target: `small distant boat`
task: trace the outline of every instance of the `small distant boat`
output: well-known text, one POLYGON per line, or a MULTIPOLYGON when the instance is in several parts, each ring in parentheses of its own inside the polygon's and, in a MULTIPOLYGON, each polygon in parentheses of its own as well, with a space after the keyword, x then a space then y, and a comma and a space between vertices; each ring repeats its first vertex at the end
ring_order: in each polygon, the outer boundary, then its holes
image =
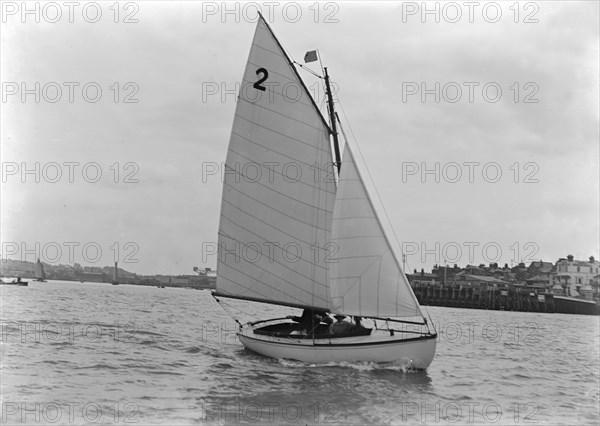
POLYGON ((5 281, 3 278, 0 282, 0 285, 4 285, 23 286, 28 286, 28 281, 22 281, 20 277, 18 277, 10 281, 5 281))
POLYGON ((38 257, 35 267, 35 273, 36 277, 35 281, 40 282, 47 282, 46 280, 46 276, 43 265, 38 257))
MULTIPOLYGON (((399 362, 416 369, 426 369, 434 358, 437 334, 423 314, 366 186, 353 143, 346 141, 343 158, 340 154, 334 107, 327 68, 323 68, 329 109, 329 122, 324 118, 291 60, 265 20, 260 15, 238 98, 226 160, 219 229, 217 276, 215 297, 225 297, 304 309, 304 316, 267 319, 240 325, 237 337, 246 348, 268 357, 291 359, 312 363, 345 362, 399 362), (285 164, 289 161, 299 169, 294 179, 276 170, 274 179, 267 168, 260 170, 262 164, 285 164), (267 256, 232 256, 237 250, 254 253, 267 246, 273 251, 267 256), (260 177, 247 176, 238 164, 258 165, 260 177), (325 324, 329 314, 335 314, 339 322, 330 327, 325 324), (288 87, 295 87, 297 96, 292 103, 288 87), (299 327, 298 321, 304 324, 304 318, 308 319, 308 327, 299 327), (361 320, 368 320, 372 328, 362 326, 361 320), (354 324, 344 321, 344 317, 354 317, 354 324), (315 179, 314 171, 323 172, 320 179, 315 179)), ((306 53, 305 62, 317 61, 316 50, 306 53)))
POLYGON ((118 278, 118 262, 115 262, 113 276, 112 285, 119 285, 118 278))

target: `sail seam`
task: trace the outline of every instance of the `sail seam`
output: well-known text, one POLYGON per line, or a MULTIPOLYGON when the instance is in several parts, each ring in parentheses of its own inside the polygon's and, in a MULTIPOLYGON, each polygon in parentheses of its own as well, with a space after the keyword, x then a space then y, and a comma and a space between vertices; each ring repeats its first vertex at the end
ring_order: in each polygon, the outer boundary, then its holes
MULTIPOLYGON (((320 286, 325 287, 325 284, 310 278, 306 276, 295 270, 291 269, 284 264, 276 261, 271 262, 277 264, 284 268, 288 269, 300 276, 305 278, 310 281, 318 283, 320 286)), ((230 239, 243 245, 245 245, 243 242, 223 232, 219 232, 219 235, 230 239)), ((257 264, 246 259, 242 259, 251 264, 255 265, 257 264)), ((314 264, 311 262, 307 261, 302 258, 307 264, 314 264)), ((282 278, 278 276, 276 278, 280 278, 284 281, 286 281, 282 278)), ((243 256, 236 256, 240 258, 243 258, 243 256)), ((243 226, 242 229, 246 229, 243 226)), ((275 274, 271 274, 275 276, 275 274)))
POLYGON ((344 256, 336 257, 335 259, 339 260, 346 259, 360 259, 377 258, 382 256, 385 254, 382 254, 378 255, 370 255, 350 256, 344 256))
MULTIPOLYGON (((255 290, 251 288, 245 286, 236 281, 231 279, 224 276, 223 279, 235 284, 239 287, 244 289, 248 291, 248 293, 253 293, 266 298, 265 301, 269 300, 268 296, 266 296, 255 290)), ((304 301, 294 296, 282 291, 278 288, 265 284, 268 287, 273 290, 275 290, 281 294, 285 295, 288 298, 300 302, 299 304, 304 301)), ((257 279, 234 268, 229 265, 226 266, 250 278, 255 281, 257 281, 257 279)))
POLYGON ((358 235, 356 236, 338 237, 334 238, 337 240, 358 239, 366 238, 385 238, 380 235, 358 235))
POLYGON ((376 218, 372 216, 341 216, 343 217, 334 218, 331 220, 337 221, 349 219, 375 219, 376 221, 376 218))
MULTIPOLYGON (((272 207, 255 198, 243 193, 243 192, 239 190, 232 185, 228 184, 225 181, 224 185, 226 185, 237 192, 255 201, 260 204, 265 206, 276 212, 277 212, 298 222, 309 226, 313 226, 312 224, 308 223, 305 222, 286 213, 272 207)), ((332 212, 324 209, 321 210, 327 213, 332 214, 332 212)), ((325 228, 318 228, 318 229, 329 232, 329 230, 325 228)))
MULTIPOLYGON (((250 290, 239 283, 238 282, 227 277, 223 274, 221 272, 219 278, 224 281, 229 281, 229 282, 234 284, 241 288, 245 289, 246 290, 250 290)), ((259 295, 268 299, 268 297, 258 291, 254 290, 250 291, 255 294, 259 295)), ((230 268, 234 270, 236 269, 232 268, 230 268)))
MULTIPOLYGON (((311 293, 303 288, 296 285, 269 271, 255 264, 252 265, 261 270, 267 273, 280 280, 292 285, 293 288, 300 290, 308 295, 312 295, 311 293)), ((259 279, 249 274, 239 270, 230 265, 231 264, 221 263, 228 268, 232 269, 245 276, 255 281, 259 281, 259 279)), ((301 300, 283 291, 279 288, 274 287, 263 281, 260 281, 260 283, 281 293, 291 298, 298 300, 301 300)), ((247 290, 251 290, 252 289, 235 282, 243 288, 247 290)), ((315 296, 324 301, 326 300, 316 296, 315 296)), ((244 260, 241 256, 240 259, 244 260)), ((248 263, 252 263, 247 261, 246 261, 248 263)))
MULTIPOLYGON (((317 210, 324 211, 329 213, 333 213, 331 211, 324 209, 306 202, 292 197, 288 195, 273 188, 263 184, 257 181, 258 182, 251 182, 260 186, 285 197, 298 203, 303 204, 317 210)), ((226 164, 225 168, 230 170, 245 178, 248 178, 245 175, 233 169, 226 164)), ((226 182, 223 183, 230 187, 233 187, 233 184, 226 182)), ((247 196, 252 199, 257 200, 253 197, 247 196)), ((235 183, 240 183, 239 181, 235 183)))
MULTIPOLYGON (((232 207, 251 217, 260 222, 274 229, 279 232, 288 236, 302 243, 309 245, 316 243, 316 241, 313 243, 306 241, 302 240, 296 236, 289 234, 286 232, 265 221, 264 221, 257 217, 253 215, 225 200, 224 201, 232 207)), ((228 216, 222 213, 221 216, 227 220, 232 221, 228 216)), ((321 228, 322 232, 327 230, 321 228)), ((308 226, 312 226, 313 225, 305 224, 308 226)), ((305 222, 300 222, 303 223, 305 222)))
MULTIPOLYGON (((295 180, 297 181, 287 182, 292 184, 296 183, 300 183, 313 189, 322 190, 319 186, 312 185, 302 180, 295 180)), ((253 160, 251 158, 247 157, 232 149, 229 151, 237 155, 257 164, 261 166, 261 168, 265 166, 258 163, 257 163, 253 160)), ((282 176, 285 179, 287 176, 280 172, 275 171, 273 167, 272 172, 275 174, 282 176)), ((271 170, 271 169, 265 167, 268 172, 272 171, 271 170)), ((250 182, 254 183, 254 180, 250 182)), ((269 148, 264 147, 268 150, 269 148)), ((231 169, 230 165, 228 167, 231 169)))
MULTIPOLYGON (((300 120, 296 118, 268 108, 265 106, 257 102, 250 99, 247 99, 240 95, 238 95, 238 99, 252 105, 252 106, 266 110, 283 117, 285 117, 291 120, 304 125, 313 129, 320 131, 324 131, 323 127, 318 127, 308 122, 300 120)), ((285 96, 281 93, 275 91, 269 90, 268 93, 272 93, 280 97, 285 100, 285 96)), ((274 102, 268 102, 269 104, 274 102)), ((301 103, 300 103, 302 105, 306 105, 301 103)))
MULTIPOLYGON (((315 163, 308 163, 304 161, 295 158, 282 153, 269 147, 259 143, 235 132, 236 131, 232 131, 232 133, 240 138, 245 140, 260 147, 270 151, 279 155, 283 157, 288 158, 293 161, 304 165, 310 167, 314 167, 315 163)), ((315 187, 331 194, 335 194, 335 192, 325 189, 321 189, 321 187, 315 187)), ((321 148, 317 147, 315 149, 320 152, 327 151, 321 148)), ((333 164, 333 162, 327 162, 327 164, 333 164)), ((329 182, 323 182, 326 183, 334 183, 334 181, 329 182)), ((352 198, 346 198, 349 199, 354 199, 352 198)), ((363 197, 359 199, 364 199, 363 197)))
MULTIPOLYGON (((236 117, 240 119, 244 120, 252 124, 265 130, 269 131, 285 138, 293 140, 309 147, 317 151, 323 151, 324 149, 301 140, 277 131, 273 129, 266 127, 251 120, 241 115, 236 113, 236 117)), ((297 122, 305 125, 321 132, 323 130, 314 127, 307 123, 293 118, 281 113, 277 113, 279 116, 284 117, 297 122)), ((265 110, 276 113, 268 108, 260 107, 265 110)))
MULTIPOLYGON (((269 242, 274 243, 274 241, 269 241, 261 237, 257 234, 240 225, 237 224, 229 218, 225 217, 225 219, 241 228, 247 232, 258 237, 261 240, 265 242, 269 242)), ((318 264, 305 259, 304 257, 300 256, 299 259, 302 259, 305 263, 309 264, 313 264, 320 267, 321 268, 325 269, 325 267, 318 264)), ((302 276, 304 276, 296 271, 280 263, 281 262, 273 261, 276 263, 292 271, 297 273, 302 276)), ((244 244, 242 241, 229 237, 238 242, 242 244, 244 244)), ((255 241, 251 242, 255 244, 255 241)))

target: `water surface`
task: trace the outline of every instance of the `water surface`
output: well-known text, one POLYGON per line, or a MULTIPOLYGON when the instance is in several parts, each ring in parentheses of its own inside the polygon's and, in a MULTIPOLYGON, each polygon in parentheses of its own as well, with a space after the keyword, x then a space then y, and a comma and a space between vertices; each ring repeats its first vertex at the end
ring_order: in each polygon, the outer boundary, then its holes
MULTIPOLYGON (((600 420, 599 366, 600 332, 598 317, 571 315, 492 311, 431 307, 427 309, 440 333, 435 360, 426 372, 407 371, 403 365, 378 365, 363 363, 318 366, 299 362, 269 359, 244 350, 235 337, 235 323, 208 292, 186 289, 50 281, 46 283, 30 282, 29 287, 1 286, 2 360, 1 384, 2 424, 128 424, 235 424, 239 423, 272 424, 583 424, 597 425, 600 420)), ((300 313, 287 308, 221 299, 243 321, 300 313)))

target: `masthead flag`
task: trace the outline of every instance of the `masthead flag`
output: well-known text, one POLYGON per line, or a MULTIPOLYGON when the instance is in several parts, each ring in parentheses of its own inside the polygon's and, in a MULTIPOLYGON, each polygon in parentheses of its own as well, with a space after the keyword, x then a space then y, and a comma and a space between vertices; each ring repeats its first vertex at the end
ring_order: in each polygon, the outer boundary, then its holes
POLYGON ((311 51, 309 51, 305 54, 304 58, 304 62, 307 63, 317 61, 318 57, 317 56, 317 51, 315 50, 311 51))

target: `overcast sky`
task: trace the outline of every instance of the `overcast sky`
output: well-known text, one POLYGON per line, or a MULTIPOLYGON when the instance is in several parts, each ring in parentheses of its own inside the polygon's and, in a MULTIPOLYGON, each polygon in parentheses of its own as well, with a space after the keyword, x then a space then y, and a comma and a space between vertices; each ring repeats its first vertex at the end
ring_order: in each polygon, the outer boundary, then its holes
MULTIPOLYGON (((1 60, 2 230, 3 256, 34 261, 37 242, 44 262, 105 266, 117 255, 121 267, 136 273, 191 273, 193 266, 216 267, 216 257, 202 255, 216 241, 222 186, 219 174, 202 176, 224 162, 235 108, 235 84, 241 79, 254 32, 257 4, 288 53, 300 62, 307 50, 318 49, 337 87, 338 111, 348 119, 346 134, 353 130, 399 241, 407 253, 408 268, 429 268, 436 263, 506 263, 537 260, 554 261, 571 253, 578 259, 599 258, 599 5, 597 1, 578 2, 480 3, 471 10, 465 3, 427 3, 433 13, 424 14, 420 2, 331 2, 318 5, 276 2, 230 5, 226 14, 221 2, 128 2, 115 9, 112 2, 80 3, 71 9, 62 2, 39 6, 39 24, 35 13, 23 14, 21 2, 3 2, 1 60)), ((321 106, 324 92, 308 74, 303 75, 321 106)))

